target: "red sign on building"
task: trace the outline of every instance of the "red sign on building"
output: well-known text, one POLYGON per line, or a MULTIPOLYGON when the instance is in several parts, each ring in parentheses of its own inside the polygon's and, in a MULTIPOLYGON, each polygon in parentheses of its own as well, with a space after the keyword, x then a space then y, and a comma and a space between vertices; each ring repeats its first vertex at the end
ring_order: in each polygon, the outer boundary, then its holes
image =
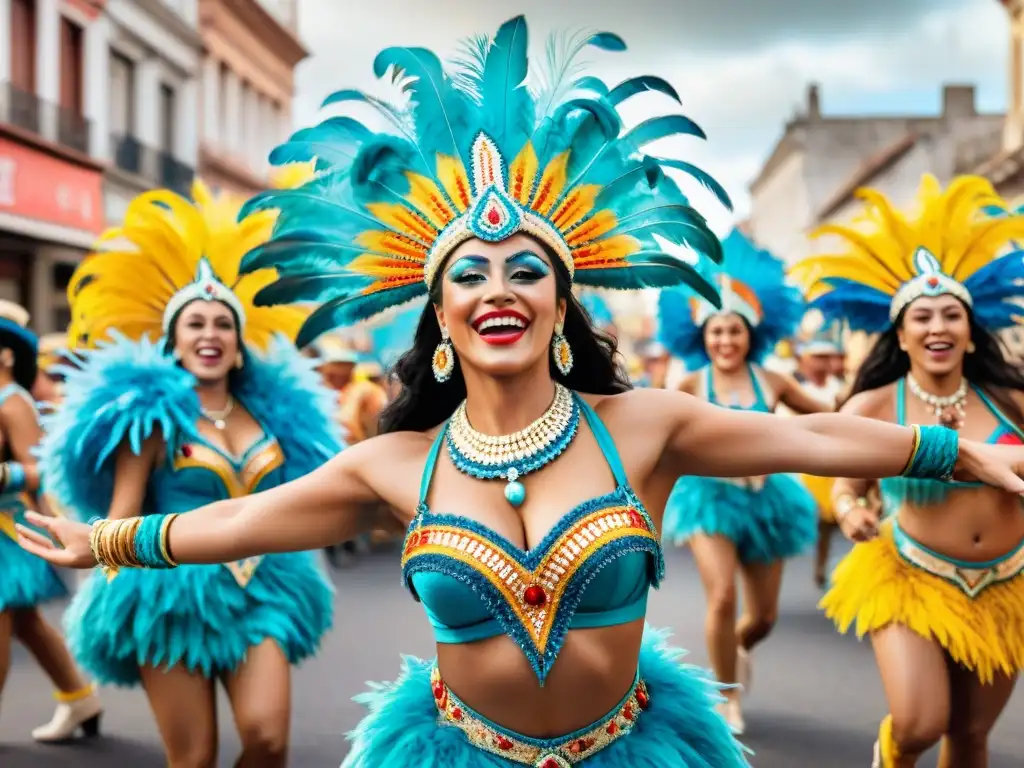
POLYGON ((104 226, 102 174, 99 170, 80 166, 25 145, 0 137, 0 212, 98 234, 104 226))

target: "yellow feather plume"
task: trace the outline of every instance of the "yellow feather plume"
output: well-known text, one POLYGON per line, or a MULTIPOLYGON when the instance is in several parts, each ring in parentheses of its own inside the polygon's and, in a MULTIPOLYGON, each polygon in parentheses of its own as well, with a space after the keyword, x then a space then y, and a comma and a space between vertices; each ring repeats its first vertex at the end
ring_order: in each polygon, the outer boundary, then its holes
POLYGON ((858 190, 856 196, 865 202, 864 212, 848 225, 824 225, 810 236, 836 235, 844 242, 842 251, 807 258, 790 268, 790 277, 800 285, 808 296, 815 297, 829 290, 827 280, 840 278, 860 283, 891 296, 916 275, 913 257, 918 248, 925 247, 938 259, 942 272, 961 283, 1001 254, 1011 241, 1024 239, 1024 215, 1011 215, 996 220, 984 215, 983 208, 994 205, 1006 207, 988 180, 975 176, 963 176, 956 179, 943 190, 934 176, 924 175, 914 204, 908 213, 901 212, 879 191, 867 189, 858 190))
MULTIPOLYGON (((276 333, 294 339, 309 310, 293 306, 257 307, 252 304, 257 291, 277 279, 276 269, 265 269, 239 277, 239 266, 244 254, 268 240, 277 214, 261 211, 238 221, 242 200, 225 195, 215 195, 198 179, 192 186, 193 203, 167 190, 150 191, 137 197, 128 207, 123 225, 102 234, 97 249, 81 263, 69 283, 68 294, 72 317, 68 331, 69 343, 88 348, 109 337, 113 329, 135 340, 145 335, 154 340, 162 336, 163 311, 173 296, 195 280, 200 259, 206 258, 218 279, 235 293, 245 311, 244 341, 259 349, 265 348, 276 333)), ((289 180, 296 181, 301 176, 295 170, 289 180)))

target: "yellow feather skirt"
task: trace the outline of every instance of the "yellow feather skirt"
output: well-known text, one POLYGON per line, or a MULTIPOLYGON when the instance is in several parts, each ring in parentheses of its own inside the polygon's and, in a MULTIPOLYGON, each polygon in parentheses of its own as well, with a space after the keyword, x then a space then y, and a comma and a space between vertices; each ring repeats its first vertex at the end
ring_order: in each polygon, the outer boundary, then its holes
POLYGON ((880 536, 870 542, 857 544, 851 553, 838 564, 832 575, 832 586, 818 605, 843 634, 855 623, 858 638, 894 623, 903 625, 924 638, 936 640, 957 663, 974 672, 983 683, 991 682, 996 672, 1011 676, 1024 670, 1024 572, 1010 580, 989 586, 972 599, 953 584, 907 562, 896 549, 890 524, 883 524, 880 536))
POLYGON ((832 499, 832 492, 835 479, 808 475, 803 475, 799 477, 817 503, 821 520, 828 523, 835 524, 835 516, 832 499))

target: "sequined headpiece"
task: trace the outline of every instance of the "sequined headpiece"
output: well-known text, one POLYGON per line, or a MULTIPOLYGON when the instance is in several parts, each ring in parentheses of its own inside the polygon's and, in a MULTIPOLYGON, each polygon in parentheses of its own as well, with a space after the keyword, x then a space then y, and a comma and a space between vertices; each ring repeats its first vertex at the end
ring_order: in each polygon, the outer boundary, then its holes
POLYGON ((882 193, 868 189, 858 190, 857 196, 866 202, 863 214, 849 226, 826 225, 812 236, 833 235, 841 238, 843 250, 803 260, 792 268, 790 276, 804 287, 812 306, 821 310, 826 317, 847 320, 851 329, 877 333, 892 325, 912 302, 924 296, 952 295, 971 308, 979 324, 993 331, 1018 323, 1021 307, 1013 300, 1024 293, 1018 282, 1024 277, 1024 256, 1012 243, 1024 236, 1024 214, 1009 211, 986 179, 970 176, 958 177, 943 191, 935 178, 927 174, 922 180, 917 197, 917 211, 911 215, 900 213, 882 193))
POLYGON ((838 320, 824 320, 820 313, 813 311, 806 315, 797 336, 795 351, 797 355, 832 355, 843 354, 844 350, 843 336, 844 332, 843 323, 838 320))
POLYGON ((798 289, 787 284, 783 263, 769 252, 758 248, 740 230, 734 230, 723 242, 724 260, 720 268, 705 272, 705 276, 719 289, 721 301, 718 307, 679 289, 664 290, 659 297, 659 337, 672 354, 682 359, 687 368, 694 369, 709 362, 703 340, 703 325, 716 314, 737 314, 746 320, 752 331, 749 357, 758 363, 772 351, 778 342, 792 335, 799 325, 804 309, 804 302, 798 289))
POLYGON ((325 106, 360 102, 376 109, 391 127, 381 134, 346 116, 331 117, 315 127, 299 131, 271 154, 271 163, 315 161, 318 177, 298 190, 270 192, 251 201, 244 211, 280 210, 272 241, 247 256, 242 270, 276 266, 282 278, 259 294, 259 305, 307 301, 321 304, 300 333, 301 344, 332 328, 362 321, 427 294, 451 252, 470 237, 494 243, 521 231, 547 246, 578 285, 624 289, 686 285, 716 303, 716 291, 692 265, 666 252, 666 243, 688 247, 699 260, 721 258, 720 243, 666 172, 672 169, 691 176, 729 206, 728 196, 715 180, 688 162, 646 155, 643 149, 659 139, 679 135, 705 137, 699 127, 683 115, 656 116, 626 130, 618 110, 627 99, 650 90, 679 102, 674 88, 658 76, 634 77, 612 87, 593 76, 582 76, 575 58, 588 46, 608 51, 624 50, 623 40, 609 33, 554 39, 548 47, 547 69, 528 59, 526 21, 520 16, 502 25, 495 36, 469 40, 462 58, 445 68, 435 53, 422 48, 388 48, 373 63, 378 78, 390 74, 410 101, 401 107, 355 90, 342 90, 327 98, 325 106))
POLYGON ((240 276, 238 267, 243 255, 268 239, 275 219, 272 210, 238 219, 241 201, 225 195, 215 196, 198 180, 193 187, 193 202, 165 189, 144 193, 130 203, 123 226, 109 230, 100 238, 98 250, 84 260, 69 283, 68 294, 73 319, 68 334, 70 346, 92 346, 114 330, 134 340, 146 336, 154 341, 167 333, 180 310, 195 300, 224 302, 235 313, 246 343, 262 348, 278 333, 294 337, 308 312, 295 307, 260 308, 252 305, 254 295, 277 276, 271 268, 240 276))

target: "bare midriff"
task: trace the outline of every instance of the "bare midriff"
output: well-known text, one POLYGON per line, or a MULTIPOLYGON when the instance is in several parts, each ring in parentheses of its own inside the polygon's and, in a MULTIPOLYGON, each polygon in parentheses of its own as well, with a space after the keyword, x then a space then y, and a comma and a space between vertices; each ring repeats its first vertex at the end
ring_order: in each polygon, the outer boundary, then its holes
POLYGON ((627 624, 600 628, 570 630, 557 660, 542 687, 524 653, 509 636, 501 636, 464 644, 437 644, 440 674, 451 691, 469 707, 488 719, 513 732, 533 738, 556 738, 587 727, 609 714, 630 690, 636 675, 644 622, 639 620, 627 624))
POLYGON ((993 561, 1014 551, 1024 540, 1024 511, 1021 498, 996 489, 983 487, 951 490, 944 502, 925 506, 905 505, 898 513, 899 526, 910 536, 924 546, 952 559, 973 562, 993 561))

